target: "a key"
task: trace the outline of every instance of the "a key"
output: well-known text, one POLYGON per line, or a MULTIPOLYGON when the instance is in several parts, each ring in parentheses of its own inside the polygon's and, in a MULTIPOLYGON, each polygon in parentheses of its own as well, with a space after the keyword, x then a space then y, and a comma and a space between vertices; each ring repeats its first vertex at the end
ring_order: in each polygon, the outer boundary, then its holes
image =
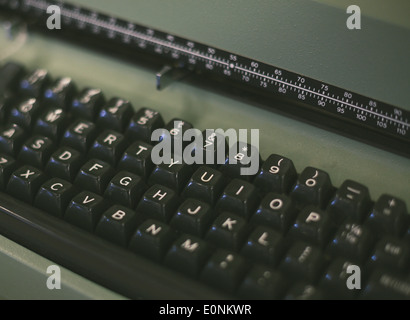
POLYGON ((296 184, 293 188, 291 194, 291 198, 295 201, 301 206, 308 204, 318 205, 320 208, 324 208, 327 204, 333 192, 333 188, 328 174, 321 170, 311 167, 306 167, 303 171, 298 178, 296 184))
POLYGON ((290 159, 280 156, 281 155, 272 154, 265 160, 261 167, 260 171, 253 182, 262 192, 266 193, 270 192, 281 193, 287 193, 295 182, 297 177, 297 173, 293 163, 290 159))
POLYGON ((258 203, 258 196, 255 187, 251 184, 245 181, 237 179, 233 179, 227 186, 224 190, 221 196, 216 205, 217 210, 221 211, 227 211, 234 212, 247 220, 254 211, 258 203))
POLYGON ((97 119, 97 125, 101 128, 114 130, 120 133, 124 132, 134 113, 133 107, 130 102, 119 98, 111 98, 108 102, 101 110, 97 119))
POLYGON ((195 172, 190 179, 182 193, 182 196, 186 198, 194 198, 199 200, 204 201, 212 205, 216 203, 220 196, 222 192, 225 185, 225 179, 222 174, 222 173, 217 170, 207 166, 200 166, 195 172))
POLYGON ((35 206, 51 214, 62 218, 68 205, 70 201, 76 194, 76 190, 70 182, 57 178, 53 178, 42 185, 39 190, 35 198, 34 203, 35 206))
POLYGON ((0 131, 0 152, 7 154, 11 156, 17 156, 26 138, 26 133, 22 128, 15 124, 9 124, 2 127, 0 131))
POLYGON ((134 210, 118 205, 114 205, 103 213, 102 217, 98 223, 95 231, 97 235, 101 236, 105 239, 122 246, 126 247, 131 236, 136 229, 138 220, 137 218, 137 214, 134 210))
POLYGON ((95 193, 99 194, 103 194, 108 184, 113 177, 115 172, 113 168, 107 163, 97 159, 91 159, 82 166, 75 179, 74 184, 82 188, 95 193))
POLYGON ((72 182, 83 164, 83 155, 78 151, 70 147, 64 146, 53 153, 50 158, 46 165, 45 172, 54 177, 58 177, 66 180, 72 182))
POLYGON ((115 167, 120 157, 121 157, 127 146, 125 138, 122 134, 112 130, 106 130, 99 135, 90 149, 88 155, 89 158, 96 158, 104 161, 115 167))
POLYGON ((140 225, 135 233, 132 237, 130 241, 129 247, 134 253, 140 254, 153 260, 158 262, 162 261, 165 254, 172 244, 175 239, 177 235, 174 230, 164 223, 152 219, 148 219, 140 225))
POLYGON ((71 107, 71 111, 74 117, 81 118, 90 121, 95 121, 103 105, 106 103, 104 95, 100 89, 86 88, 77 95, 72 102, 71 107))
POLYGON ((164 122, 161 115, 157 111, 147 108, 143 108, 138 110, 132 118, 125 134, 127 139, 131 141, 139 140, 146 143, 151 143, 151 136, 154 130, 164 127, 164 122))
POLYGON ((65 213, 64 218, 67 221, 85 230, 92 232, 95 228, 102 215, 109 207, 109 203, 101 196, 91 192, 87 191, 83 191, 74 197, 73 197, 68 206, 65 213))

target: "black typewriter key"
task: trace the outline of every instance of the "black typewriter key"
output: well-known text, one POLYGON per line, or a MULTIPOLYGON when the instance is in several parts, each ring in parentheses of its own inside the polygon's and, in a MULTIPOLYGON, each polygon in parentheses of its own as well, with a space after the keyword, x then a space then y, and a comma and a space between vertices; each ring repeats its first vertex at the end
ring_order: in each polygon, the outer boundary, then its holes
POLYGON ((40 104, 38 100, 34 98, 30 98, 20 103, 10 111, 9 122, 17 125, 26 130, 30 129, 34 125, 37 118, 41 112, 41 108, 40 104))
POLYGON ((0 152, 13 156, 16 156, 20 150, 20 149, 26 138, 26 134, 22 128, 17 125, 13 124, 9 124, 2 127, 0 131, 0 152))
POLYGON ((246 238, 248 230, 246 220, 236 215, 227 212, 223 212, 214 221, 206 235, 206 239, 218 246, 225 249, 230 250, 238 251, 243 244, 246 238))
POLYGON ((81 118, 90 121, 95 121, 102 107, 105 103, 105 98, 101 90, 92 88, 86 88, 79 93, 73 100, 71 106, 71 111, 74 117, 81 118))
POLYGON ((296 184, 293 189, 291 193, 291 198, 297 202, 301 206, 309 204, 317 205, 321 208, 324 208, 332 195, 333 189, 329 176, 326 172, 312 167, 306 167, 303 171, 298 178, 296 184))
POLYGON ((146 108, 142 108, 136 112, 132 118, 128 127, 126 131, 126 138, 132 141, 139 140, 146 143, 151 143, 151 136, 154 130, 164 127, 164 122, 161 115, 157 111, 150 109, 146 108))
POLYGON ((53 108, 48 110, 39 117, 36 122, 33 129, 34 133, 43 135, 48 137, 54 140, 54 141, 58 141, 61 137, 65 131, 69 121, 69 118, 65 111, 61 108, 53 108))
POLYGON ((359 294, 360 290, 354 289, 356 286, 360 286, 361 290, 364 283, 363 281, 363 277, 361 273, 362 268, 355 263, 345 259, 341 258, 337 258, 332 261, 324 274, 324 276, 320 279, 319 286, 324 289, 327 294, 328 294, 330 299, 337 299, 350 300, 355 298, 359 294), (352 287, 351 286, 350 290, 346 283, 350 283, 352 287), (355 276, 357 272, 360 272, 360 278, 358 273, 356 278, 355 276), (357 283, 356 281, 361 281, 357 283))
POLYGON ((76 189, 67 181, 63 180, 59 178, 53 178, 42 185, 39 190, 35 198, 34 203, 35 206, 51 214, 59 217, 63 217, 65 211, 70 201, 76 193, 76 189))
POLYGON ((36 135, 31 138, 24 143, 19 154, 17 159, 21 162, 25 164, 31 165, 42 169, 45 165, 54 150, 54 145, 53 141, 46 137, 36 135))
POLYGON ((50 83, 51 79, 48 71, 44 69, 36 69, 21 80, 19 86, 19 92, 22 96, 26 97, 30 97, 39 98, 42 96, 45 89, 50 83))
POLYGON ((290 159, 280 156, 281 155, 272 154, 264 161, 259 172, 254 181, 254 185, 258 187, 262 192, 266 193, 270 192, 281 193, 288 193, 295 182, 297 178, 297 173, 293 163, 290 159))
POLYGON ((182 196, 186 198, 195 198, 199 200, 204 201, 212 205, 216 203, 220 196, 222 192, 225 185, 225 180, 221 172, 210 167, 206 166, 200 166, 195 172, 190 179, 186 187, 182 192, 182 196))
POLYGON ((188 122, 180 119, 175 118, 170 121, 162 130, 161 128, 161 133, 156 141, 159 141, 165 143, 169 143, 170 148, 171 148, 170 152, 178 156, 179 159, 183 157, 184 148, 194 139, 194 137, 190 136, 192 140, 186 141, 188 139, 184 139, 184 135, 189 129, 193 129, 193 125, 188 122))
POLYGON ((179 193, 181 192, 186 185, 192 174, 192 167, 186 164, 182 160, 178 160, 171 156, 168 162, 160 164, 155 167, 148 180, 148 184, 152 185, 156 184, 160 184, 172 189, 179 193))
POLYGON ((53 107, 62 108, 66 111, 77 91, 76 86, 71 78, 67 77, 63 77, 56 80, 49 86, 45 89, 43 99, 43 103, 46 107, 51 108, 53 107))
POLYGON ((135 211, 125 207, 117 205, 115 205, 110 208, 104 212, 95 230, 96 234, 112 242, 122 246, 127 246, 130 238, 136 229, 137 225, 137 214, 135 211))
POLYGON ((19 199, 31 204, 32 203, 37 192, 41 185, 45 182, 47 178, 44 173, 40 170, 34 167, 30 166, 24 166, 13 172, 9 180, 7 187, 7 192, 18 199, 19 199))
POLYGON ((119 98, 111 98, 108 102, 101 110, 97 119, 97 125, 101 128, 114 130, 121 133, 124 132, 134 113, 133 107, 130 102, 119 98))
POLYGON ((257 195, 256 188, 251 184, 245 181, 237 179, 234 179, 227 185, 217 203, 216 207, 220 212, 225 211, 235 212, 238 215, 246 219, 250 218, 249 217, 255 210, 259 200, 257 195))
POLYGON ((0 124, 5 124, 9 116, 10 111, 16 104, 18 100, 14 96, 10 97, 1 96, 0 94, 0 124))
POLYGON ((289 232, 291 236, 306 242, 311 243, 320 247, 323 248, 325 247, 333 234, 336 228, 336 226, 332 220, 328 213, 321 210, 314 206, 311 205, 304 208, 298 215, 294 223, 289 232))
POLYGON ((215 215, 213 210, 208 204, 198 200, 194 199, 186 199, 179 207, 176 213, 172 218, 169 224, 176 229, 184 233, 195 235, 201 237, 203 236, 209 227, 213 220, 215 215))
POLYGON ((144 142, 137 141, 127 148, 120 160, 118 164, 118 169, 128 171, 136 174, 142 177, 146 181, 151 173, 154 167, 154 165, 151 159, 151 154, 152 146, 144 142))
POLYGON ((200 279, 204 282, 223 291, 234 293, 244 277, 247 270, 248 270, 248 266, 243 258, 235 253, 224 250, 218 250, 210 257, 201 274, 200 279))
POLYGON ((362 222, 369 212, 371 205, 369 192, 367 187, 356 182, 349 180, 345 180, 337 191, 335 195, 330 202, 327 210, 337 222, 341 222, 348 217, 350 217, 358 222, 362 222))
POLYGON ((254 265, 246 275, 243 281, 238 290, 238 295, 240 299, 251 300, 274 300, 281 299, 285 292, 287 287, 287 283, 282 274, 275 270, 266 267, 261 265, 254 265))
POLYGON ((284 299, 287 300, 321 300, 326 299, 326 294, 319 288, 313 285, 306 282, 298 282, 291 287, 286 294, 284 299))
POLYGON ((195 149, 195 160, 200 160, 200 163, 196 162, 198 164, 202 164, 213 168, 217 168, 220 165, 224 164, 226 159, 226 155, 228 151, 228 146, 224 135, 221 134, 212 130, 207 129, 202 132, 202 144, 195 149))
POLYGON ((68 147, 61 147, 56 151, 52 154, 46 166, 45 170, 47 174, 54 177, 58 177, 66 180, 72 182, 79 170, 83 163, 83 155, 78 151, 72 148, 68 147))
POLYGON ((408 273, 410 262, 410 246, 405 242, 395 238, 391 236, 385 236, 377 242, 370 259, 370 264, 377 267, 384 268, 394 271, 398 273, 408 273))
POLYGON ((114 175, 115 173, 114 169, 107 163, 97 159, 92 159, 85 163, 81 168, 76 177, 74 182, 77 186, 90 191, 94 192, 98 194, 103 194, 108 184, 114 175))
POLYGON ((83 191, 76 195, 69 203, 64 216, 65 220, 85 230, 92 232, 100 219, 103 213, 107 210, 109 205, 107 201, 101 196, 91 192, 87 191, 83 191))
POLYGON ((88 154, 88 158, 97 158, 102 160, 108 163, 113 166, 117 166, 115 165, 123 153, 127 146, 127 144, 123 135, 115 131, 111 130, 106 130, 100 134, 95 141, 88 154))
POLYGON ((17 169, 18 165, 14 158, 4 154, 0 154, 0 190, 5 190, 8 182, 9 178, 13 172, 17 169))
POLYGON ((13 62, 9 62, 0 67, 0 96, 7 94, 10 91, 15 91, 18 87, 19 82, 24 75, 25 71, 24 67, 19 64, 13 62))
POLYGON ((326 262, 324 257, 319 248, 303 242, 295 242, 291 247, 285 256, 283 260, 279 266, 279 269, 293 279, 305 280, 311 282, 315 282, 320 276, 326 266, 326 262))
POLYGON ((160 262, 163 258, 165 254, 170 247, 177 236, 176 232, 167 225, 161 222, 155 220, 149 219, 142 223, 137 229, 137 230, 130 240, 129 248, 134 252, 142 255, 155 261, 160 262))
POLYGON ((238 178, 248 181, 252 181, 259 171, 261 160, 258 148, 249 144, 243 142, 239 142, 233 145, 232 145, 227 156, 225 160, 225 164, 221 165, 219 169, 222 173, 233 179, 238 178))
POLYGON ((271 267, 276 267, 286 250, 288 245, 287 242, 282 235, 278 232, 272 229, 262 226, 257 226, 252 232, 249 236, 245 244, 242 249, 241 253, 245 256, 252 260, 271 267))
POLYGON ((164 259, 164 263, 168 266, 188 276, 196 278, 199 274, 211 253, 212 251, 206 242, 194 236, 188 235, 181 235, 172 245, 168 251, 164 259))
POLYGON ((379 198, 376 203, 375 203, 370 215, 365 223, 370 228, 377 234, 383 234, 385 233, 397 236, 401 236, 405 231, 409 225, 409 218, 406 206, 406 203, 402 200, 387 194, 382 194, 379 198))
POLYGON ((91 146, 97 136, 98 133, 96 125, 94 123, 80 119, 75 121, 74 123, 67 128, 61 141, 61 144, 64 145, 69 146, 79 151, 83 154, 86 154, 88 150, 91 146))
POLYGON ((339 255, 358 263, 364 262, 366 258, 370 255, 372 247, 374 242, 374 238, 370 231, 366 226, 360 225, 354 222, 348 221, 340 226, 335 236, 330 244, 329 248, 329 252, 334 255, 339 255))
POLYGON ((136 211, 144 214, 147 218, 151 218, 156 219, 163 222, 168 222, 171 218, 175 211, 178 205, 178 199, 177 195, 173 190, 163 186, 159 185, 154 185, 147 190, 144 194, 136 209, 136 211))
POLYGON ((270 227, 283 233, 287 231, 293 222, 295 216, 297 212, 290 198, 284 195, 277 194, 273 193, 268 193, 262 200, 258 208, 253 216, 252 216, 250 221, 254 224, 260 225, 264 225, 270 227))
POLYGON ((113 202, 127 207, 134 208, 145 190, 145 184, 142 179, 138 176, 129 172, 124 171, 120 171, 109 183, 104 195, 105 197, 113 202))
POLYGON ((378 269, 372 273, 372 275, 366 285, 359 299, 368 300, 403 300, 410 301, 410 282, 409 278, 403 277, 382 269, 378 269))

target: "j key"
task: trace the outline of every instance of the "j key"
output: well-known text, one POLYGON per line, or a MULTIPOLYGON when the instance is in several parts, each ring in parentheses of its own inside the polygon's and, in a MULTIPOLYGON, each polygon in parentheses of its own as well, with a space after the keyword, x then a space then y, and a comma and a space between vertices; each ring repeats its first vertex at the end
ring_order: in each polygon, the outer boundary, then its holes
POLYGON ((345 180, 337 191, 335 195, 332 199, 328 207, 328 211, 337 222, 341 222, 348 217, 350 217, 358 222, 362 222, 368 214, 371 205, 369 192, 368 188, 356 182, 349 180, 345 180))
POLYGON ((400 199, 394 197, 386 194, 379 197, 372 210, 370 215, 365 223, 367 225, 377 234, 387 233, 393 235, 397 236, 401 236, 407 228, 409 224, 409 220, 406 206, 405 202, 400 199))
POLYGON ((131 141, 139 140, 147 143, 151 143, 151 136, 153 131, 160 128, 164 128, 164 122, 161 115, 157 111, 150 109, 142 108, 133 116, 127 129, 126 134, 127 139, 131 141))
POLYGON ((231 178, 239 178, 247 181, 251 181, 255 176, 258 173, 261 161, 261 158, 259 154, 259 150, 254 146, 247 144, 243 142, 238 142, 229 149, 229 153, 225 160, 225 164, 220 167, 220 170, 225 174, 231 178))
POLYGON ((285 252, 287 248, 287 243, 281 234, 274 230, 263 226, 257 226, 254 230, 250 235, 246 243, 242 249, 241 253, 245 256, 249 258, 262 264, 267 265, 271 267, 276 267, 285 252))
POLYGON ((255 265, 257 266, 252 267, 245 277, 243 281, 238 290, 238 295, 240 299, 265 300, 272 300, 281 299, 285 292, 287 285, 282 274, 274 270, 260 265, 255 265))
POLYGON ((174 269, 181 272, 186 275, 196 278, 199 274, 211 253, 210 248, 207 243, 199 238, 189 235, 181 235, 172 245, 165 257, 164 262, 165 264, 174 269))
POLYGON ((25 100, 12 109, 10 113, 9 122, 11 122, 18 125, 24 129, 30 129, 34 124, 41 111, 41 107, 39 101, 34 98, 30 98, 25 100))
POLYGON ((20 149, 26 138, 26 133, 22 128, 15 124, 7 124, 9 125, 2 126, 0 130, 0 152, 13 156, 15 156, 19 153, 20 149))
POLYGON ((129 246, 132 251, 138 254, 140 254, 153 260, 159 262, 162 260, 165 254, 172 244, 176 237, 175 231, 167 225, 161 222, 151 219, 144 221, 138 228, 136 232, 131 238, 129 246))
POLYGON ((10 176, 17 168, 17 164, 14 158, 4 154, 0 154, 0 190, 5 190, 10 176))
POLYGON ((230 250, 238 251, 241 247, 246 238, 248 232, 247 227, 246 220, 234 214, 223 212, 217 217, 209 230, 206 235, 206 239, 215 244, 225 249, 230 250))
POLYGON ((121 133, 125 130, 128 124, 134 113, 133 107, 130 102, 119 98, 112 98, 102 109, 99 114, 97 121, 97 125, 101 128, 114 130, 121 133))
POLYGON ((186 121, 179 119, 172 119, 161 131, 161 135, 156 137, 158 141, 165 143, 169 143, 171 149, 171 153, 174 153, 178 158, 182 158, 184 149, 191 141, 185 141, 184 136, 186 131, 193 128, 192 124, 186 121))
POLYGON ((48 71, 43 69, 36 69, 31 73, 26 76, 20 81, 19 88, 19 92, 21 96, 28 97, 41 98, 45 89, 50 83, 51 79, 48 71))
POLYGON ((266 193, 270 192, 281 193, 288 193, 295 182, 297 178, 297 173, 293 163, 291 160, 276 154, 271 154, 262 165, 260 171, 256 177, 254 183, 262 192, 266 193))
POLYGON ((154 167, 154 165, 151 159, 151 154, 152 146, 144 142, 137 141, 127 148, 123 155, 118 164, 118 169, 128 171, 136 174, 143 178, 146 182, 154 167))
POLYGON ((72 125, 67 128, 62 139, 61 144, 64 145, 69 146, 79 151, 83 154, 86 154, 88 150, 91 146, 96 137, 98 132, 95 124, 84 120, 76 120, 72 125))
POLYGON ((145 185, 141 178, 134 174, 125 171, 121 171, 111 180, 105 192, 105 197, 113 202, 130 208, 134 208, 141 196, 145 190, 145 185))
POLYGON ((56 151, 52 154, 46 166, 45 172, 51 176, 60 178, 72 182, 79 170, 83 163, 83 155, 78 151, 72 148, 68 147, 61 147, 56 151))
POLYGON ((43 168, 49 159, 54 149, 54 145, 53 141, 46 137, 42 136, 38 136, 36 135, 28 140, 24 143, 18 156, 18 160, 23 163, 31 165, 41 169, 43 168))
POLYGON ((178 205, 178 198, 175 192, 170 189, 160 185, 154 185, 145 192, 142 199, 137 206, 136 211, 144 214, 147 218, 151 218, 156 219, 163 222, 168 222, 171 218, 175 211, 178 205))
POLYGON ((301 240, 318 246, 319 247, 324 248, 332 236, 336 226, 331 219, 328 213, 321 210, 314 206, 307 206, 299 213, 292 227, 289 232, 290 235, 301 240))
POLYGON ((225 211, 235 212, 238 215, 246 219, 250 218, 249 217, 255 210, 259 200, 256 192, 256 188, 251 184, 247 182, 238 179, 234 179, 228 184, 217 203, 216 207, 220 212, 225 211))
POLYGON ((187 183, 192 174, 192 167, 184 163, 182 160, 174 158, 173 156, 170 156, 169 161, 167 159, 166 162, 156 166, 150 176, 147 183, 151 185, 156 184, 160 184, 172 189, 179 193, 180 193, 187 183))
POLYGON ((25 72, 23 67, 17 63, 9 62, 1 67, 0 70, 0 96, 6 95, 5 94, 9 91, 14 91, 17 89, 19 81, 23 77, 24 73, 25 72))
POLYGON ((320 276, 324 269, 326 261, 320 250, 316 247, 310 245, 303 242, 296 242, 290 249, 285 256, 279 267, 281 271, 287 274, 294 279, 304 280, 315 283, 320 276))
POLYGON ((110 208, 104 212, 95 230, 96 234, 112 242, 125 247, 128 245, 128 242, 132 234, 136 230, 137 224, 137 214, 135 211, 125 207, 117 205, 115 205, 110 208))
POLYGON ((171 218, 170 225, 176 229, 184 233, 190 234, 201 237, 203 236, 209 227, 213 220, 214 216, 214 212, 208 204, 195 199, 186 199, 179 207, 176 214, 171 218))
POLYGON ((182 194, 186 198, 194 198, 208 203, 212 205, 216 203, 220 196, 222 192, 225 185, 225 180, 221 172, 210 167, 206 166, 200 166, 195 172, 192 176, 182 194))
POLYGON ((410 300, 410 280, 390 273, 380 269, 373 273, 361 296, 362 299, 375 300, 410 300))
POLYGON ((410 262, 410 246, 406 243, 395 238, 391 236, 386 236, 381 239, 376 245, 374 250, 371 256, 370 262, 372 266, 377 266, 381 268, 385 268, 389 270, 394 270, 400 273, 407 272, 410 262))
POLYGON ((307 167, 302 172, 297 180, 296 184, 293 189, 291 195, 292 199, 296 201, 299 205, 310 204, 316 205, 320 207, 320 208, 324 208, 331 196, 333 189, 329 176, 326 172, 312 167, 307 167))
POLYGON ((372 235, 368 229, 364 226, 348 221, 340 226, 334 238, 330 244, 329 251, 334 255, 340 255, 347 258, 359 263, 364 261, 370 255, 370 251, 373 245, 374 239, 372 235))
POLYGON ((225 136, 212 130, 207 129, 202 132, 202 137, 203 141, 202 145, 195 149, 195 159, 202 159, 201 163, 196 164, 203 164, 210 167, 215 168, 220 165, 225 163, 226 156, 228 148, 225 136))
POLYGON ((126 140, 123 135, 115 131, 111 130, 106 130, 100 134, 95 141, 88 154, 88 158, 97 158, 102 160, 108 163, 113 166, 116 166, 117 162, 125 150, 127 146, 126 140))
POLYGON ((244 259, 240 256, 232 252, 224 250, 217 250, 210 258, 208 262, 205 266, 201 274, 200 279, 206 283, 219 289, 231 293, 235 292, 246 273, 248 267, 244 259))
MULTIPOLYGON (((360 290, 356 289, 349 289, 347 286, 348 279, 356 272, 363 269, 358 266, 354 263, 342 258, 335 258, 329 266, 326 271, 324 276, 321 279, 319 283, 320 287, 324 289, 331 299, 346 299, 348 300, 353 299, 359 294, 360 290)), ((356 283, 352 280, 352 284, 356 286, 356 283)), ((362 283, 360 283, 360 288, 362 288, 362 283)), ((362 275, 359 280, 362 281, 362 275)))
POLYGON ((326 298, 325 294, 321 289, 314 286, 305 282, 299 282, 290 288, 285 297, 285 300, 322 300, 326 298))
POLYGON ((94 193, 87 191, 83 191, 74 197, 70 202, 65 213, 64 218, 67 221, 85 230, 92 232, 95 228, 103 213, 108 209, 109 205, 105 199, 98 195, 94 193))
POLYGON ((75 185, 84 189, 94 192, 98 194, 103 194, 109 182, 113 177, 115 172, 113 168, 107 163, 97 159, 92 159, 85 163, 81 168, 74 181, 75 185))
POLYGON ((105 103, 105 97, 100 89, 86 88, 77 95, 74 99, 71 105, 71 111, 74 117, 81 118, 90 121, 95 121, 102 107, 105 103))
POLYGON ((294 206, 289 197, 273 193, 268 193, 263 199, 260 205, 254 215, 252 216, 250 221, 254 224, 260 225, 264 225, 270 227, 283 233, 287 231, 293 222, 295 216, 297 212, 294 206))
POLYGON ((41 115, 37 120, 33 128, 33 132, 39 134, 46 136, 54 140, 54 141, 58 141, 65 131, 68 124, 69 118, 68 116, 62 108, 51 108, 41 115))
POLYGON ((44 93, 43 104, 47 107, 54 107, 61 108, 67 110, 70 103, 75 95, 77 91, 76 85, 74 83, 71 78, 67 77, 63 77, 56 80, 52 85, 47 87, 44 93))
POLYGON ((59 178, 53 178, 42 185, 39 190, 35 198, 34 203, 35 206, 51 214, 62 218, 68 205, 70 201, 75 195, 76 191, 72 184, 66 181, 59 178))
POLYGON ((19 169, 13 172, 9 180, 7 187, 7 192, 18 199, 22 200, 28 203, 33 203, 34 198, 37 192, 41 186, 47 179, 44 173, 38 169, 34 167, 30 166, 24 166, 19 169))

